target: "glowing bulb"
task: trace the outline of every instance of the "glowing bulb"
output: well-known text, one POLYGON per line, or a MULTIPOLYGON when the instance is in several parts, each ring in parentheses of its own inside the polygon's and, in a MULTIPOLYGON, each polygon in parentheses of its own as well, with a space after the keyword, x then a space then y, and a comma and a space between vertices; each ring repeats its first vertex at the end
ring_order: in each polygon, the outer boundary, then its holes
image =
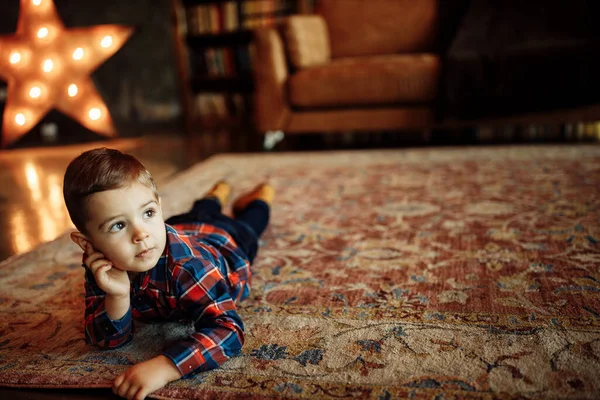
POLYGON ((36 86, 31 88, 29 94, 31 98, 39 98, 41 94, 41 89, 38 87, 36 86))
POLYGON ((41 4, 41 0, 32 0, 32 4, 36 6, 39 6, 41 4))
POLYGON ((48 59, 44 61, 43 66, 43 70, 46 72, 50 72, 53 68, 53 64, 52 60, 48 59))
POLYGON ((10 55, 10 63, 12 64, 16 64, 20 62, 21 61, 21 57, 20 53, 16 52, 15 52, 10 55))
POLYGON ((74 60, 80 60, 83 58, 84 52, 82 48, 80 47, 74 51, 73 56, 72 56, 74 60))
MULTIPOLYGON (((78 88, 76 84, 70 84, 68 87, 68 93, 69 97, 74 97, 76 96, 78 92, 78 88)), ((90 116, 91 119, 91 114, 90 116)), ((89 112, 91 113, 91 111, 89 112)))
POLYGON ((90 119, 95 121, 99 119, 101 115, 101 113, 100 109, 96 108, 91 108, 89 111, 89 117, 90 119))
POLYGON ((26 120, 26 119, 24 115, 25 114, 19 113, 15 115, 15 121, 18 125, 22 126, 25 124, 26 120))
POLYGON ((47 28, 45 27, 43 27, 39 29, 37 34, 38 38, 42 39, 47 37, 49 32, 47 28))
POLYGON ((108 35, 104 37, 101 42, 101 45, 103 48, 107 48, 111 46, 113 41, 112 37, 108 35))

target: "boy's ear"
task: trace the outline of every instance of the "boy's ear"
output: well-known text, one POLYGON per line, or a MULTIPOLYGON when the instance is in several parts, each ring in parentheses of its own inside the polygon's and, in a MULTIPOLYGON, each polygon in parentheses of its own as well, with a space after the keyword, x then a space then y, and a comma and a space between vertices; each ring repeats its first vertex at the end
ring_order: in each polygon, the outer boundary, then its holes
POLYGON ((75 231, 70 234, 71 240, 81 248, 84 252, 85 253, 89 255, 93 252, 93 247, 91 243, 87 237, 79 231, 75 231))

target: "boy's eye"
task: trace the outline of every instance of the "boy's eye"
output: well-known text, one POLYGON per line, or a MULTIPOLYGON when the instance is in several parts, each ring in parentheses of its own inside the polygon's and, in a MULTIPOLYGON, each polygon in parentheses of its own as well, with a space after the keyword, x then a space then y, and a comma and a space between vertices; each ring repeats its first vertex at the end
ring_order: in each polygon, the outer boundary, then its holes
POLYGON ((145 211, 144 216, 148 218, 149 218, 153 217, 156 213, 157 212, 153 209, 149 209, 145 211))
POLYGON ((118 222, 114 224, 109 228, 109 232, 117 232, 121 230, 125 227, 125 224, 122 222, 118 222))

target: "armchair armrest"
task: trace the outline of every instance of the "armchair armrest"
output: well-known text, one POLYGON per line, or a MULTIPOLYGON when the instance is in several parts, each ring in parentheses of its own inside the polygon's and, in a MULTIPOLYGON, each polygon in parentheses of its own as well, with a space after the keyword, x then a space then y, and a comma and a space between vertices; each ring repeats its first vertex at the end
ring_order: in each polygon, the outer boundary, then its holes
POLYGON ((289 75, 284 47, 281 36, 275 28, 264 28, 255 31, 255 96, 255 112, 258 129, 262 132, 283 129, 291 113, 287 99, 286 82, 289 75))

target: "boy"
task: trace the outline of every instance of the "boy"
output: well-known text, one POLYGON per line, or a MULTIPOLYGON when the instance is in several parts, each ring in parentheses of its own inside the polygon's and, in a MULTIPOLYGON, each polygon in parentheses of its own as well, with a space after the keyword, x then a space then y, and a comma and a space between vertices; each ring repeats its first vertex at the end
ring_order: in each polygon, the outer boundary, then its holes
POLYGON ((70 163, 65 172, 63 194, 70 217, 78 231, 72 233, 71 238, 84 251, 83 262, 85 269, 85 329, 87 341, 103 348, 113 348, 126 344, 132 337, 132 317, 147 321, 169 321, 188 320, 194 324, 195 332, 156 357, 134 366, 113 381, 113 393, 129 399, 141 399, 172 381, 217 367, 240 352, 244 339, 243 324, 236 311, 236 303, 248 296, 252 264, 258 248, 258 239, 267 227, 274 190, 270 185, 262 184, 233 203, 233 219, 220 213, 230 193, 229 185, 221 180, 186 213, 163 220, 160 198, 151 175, 137 159, 114 149, 99 148, 82 153, 70 163))

